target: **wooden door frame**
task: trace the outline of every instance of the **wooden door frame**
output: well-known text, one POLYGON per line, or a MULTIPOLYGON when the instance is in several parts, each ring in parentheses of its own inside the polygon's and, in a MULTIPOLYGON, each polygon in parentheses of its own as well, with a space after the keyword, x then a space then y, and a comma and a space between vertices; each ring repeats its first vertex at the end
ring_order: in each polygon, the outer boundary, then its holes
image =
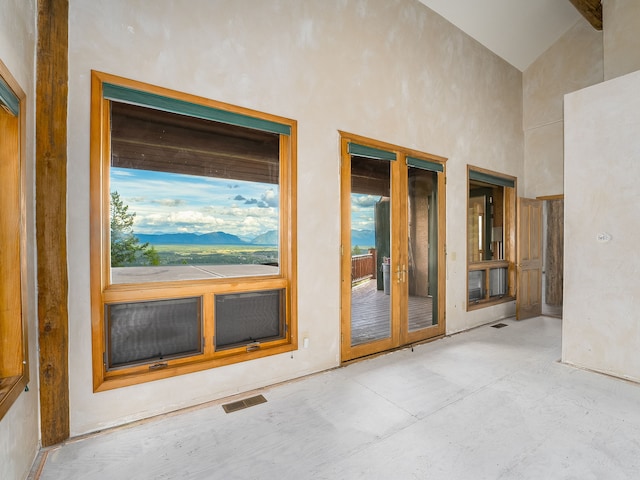
MULTIPOLYGON (((350 133, 339 131, 340 138, 341 178, 340 182, 341 214, 341 280, 340 284, 341 338, 341 364, 360 358, 416 343, 428 341, 444 336, 446 329, 446 196, 446 158, 391 144, 350 133), (396 168, 400 172, 391 178, 391 196, 400 191, 402 181, 406 180, 406 157, 411 156, 443 164, 443 172, 437 174, 438 201, 437 213, 438 217, 437 233, 438 237, 437 311, 438 325, 428 328, 432 334, 425 339, 419 334, 425 330, 410 333, 403 329, 403 322, 392 320, 401 317, 401 306, 399 301, 392 301, 391 334, 389 338, 353 347, 351 343, 351 269, 350 246, 351 209, 350 202, 345 200, 344 192, 351 191, 351 167, 348 142, 352 142, 396 153, 398 157, 396 168), (404 177, 399 173, 404 172, 404 177), (349 284, 347 289, 345 282, 349 284)), ((391 218, 400 219, 400 227, 406 227, 406 218, 407 200, 406 195, 400 195, 400 200, 391 203, 391 218)), ((391 242, 391 265, 402 265, 402 259, 407 264, 406 251, 401 251, 400 242, 391 242)), ((391 281, 392 299, 400 295, 406 295, 408 285, 391 281)), ((392 279, 397 274, 396 269, 392 269, 392 279)))

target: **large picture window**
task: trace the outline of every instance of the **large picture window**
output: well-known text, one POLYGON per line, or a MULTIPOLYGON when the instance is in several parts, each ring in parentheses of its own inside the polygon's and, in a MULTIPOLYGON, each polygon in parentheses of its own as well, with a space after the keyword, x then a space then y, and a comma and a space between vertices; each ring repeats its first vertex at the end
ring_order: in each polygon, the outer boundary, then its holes
POLYGON ((253 358, 296 348, 295 327, 295 171, 296 121, 278 117, 96 72, 92 75, 92 251, 94 386, 97 390, 174 375, 176 369, 186 372, 253 358), (277 291, 277 306, 269 310, 269 328, 249 315, 235 315, 248 309, 264 291, 277 291), (225 301, 233 298, 234 309, 219 308, 225 301))
POLYGON ((0 61, 0 420, 28 384, 29 373, 27 345, 25 229, 26 222, 24 204, 25 177, 23 156, 24 148, 24 94, 0 61))
POLYGON ((468 172, 467 254, 468 276, 468 310, 494 304, 514 300, 515 296, 515 191, 516 183, 513 177, 470 166, 468 172))

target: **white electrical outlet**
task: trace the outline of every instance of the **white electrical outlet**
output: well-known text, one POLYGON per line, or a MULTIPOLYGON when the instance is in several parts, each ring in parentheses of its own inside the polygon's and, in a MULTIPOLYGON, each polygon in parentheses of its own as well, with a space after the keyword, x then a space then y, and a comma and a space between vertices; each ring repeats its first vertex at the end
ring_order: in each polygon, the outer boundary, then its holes
POLYGON ((603 232, 599 233, 598 233, 596 238, 599 243, 605 243, 611 241, 612 237, 609 233, 603 232))

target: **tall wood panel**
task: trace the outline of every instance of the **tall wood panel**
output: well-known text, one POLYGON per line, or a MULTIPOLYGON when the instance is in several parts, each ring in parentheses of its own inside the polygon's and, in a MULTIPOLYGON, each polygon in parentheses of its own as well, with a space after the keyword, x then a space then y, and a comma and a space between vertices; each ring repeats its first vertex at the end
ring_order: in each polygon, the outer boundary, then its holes
POLYGON ((3 281, 0 285, 0 378, 15 377, 23 374, 23 363, 22 322, 14 320, 22 318, 21 289, 21 263, 20 240, 21 219, 20 190, 19 123, 19 119, 0 107, 0 131, 3 135, 0 145, 0 177, 3 181, 0 190, 0 212, 11 212, 3 218, 0 227, 0 273, 3 281))
POLYGON ((38 318, 41 419, 42 446, 49 446, 69 438, 68 314, 67 308, 68 292, 66 233, 67 98, 68 94, 68 0, 38 0, 37 76, 36 81, 36 229, 38 280, 38 318))
POLYGON ((564 199, 547 200, 547 233, 545 257, 545 270, 546 274, 545 293, 545 298, 546 304, 554 306, 561 306, 563 303, 563 245, 564 237, 563 233, 564 221, 564 199))

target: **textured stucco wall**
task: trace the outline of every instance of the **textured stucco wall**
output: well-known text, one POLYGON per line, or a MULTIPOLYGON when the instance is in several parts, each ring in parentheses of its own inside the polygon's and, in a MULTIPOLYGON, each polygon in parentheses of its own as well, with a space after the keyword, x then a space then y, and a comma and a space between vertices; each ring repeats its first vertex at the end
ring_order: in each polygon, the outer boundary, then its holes
POLYGON ((523 124, 525 139, 524 155, 525 161, 525 176, 524 195, 528 197, 563 194, 563 95, 603 81, 603 58, 602 33, 595 30, 582 17, 550 48, 537 59, 523 74, 523 124))
POLYGON ((606 80, 639 70, 640 70, 640 2, 636 0, 602 0, 603 9, 604 37, 604 76, 606 80))
POLYGON ((34 127, 35 74, 36 0, 2 0, 0 4, 0 58, 27 96, 26 143, 25 155, 27 176, 26 198, 27 216, 27 237, 28 269, 27 276, 29 309, 27 313, 28 321, 30 372, 29 392, 23 392, 0 422, 0 478, 4 480, 20 479, 25 478, 36 455, 39 443, 38 382, 37 372, 38 358, 36 344, 38 330, 36 320, 35 257, 34 238, 35 227, 34 200, 35 189, 34 170, 35 140, 34 127))
POLYGON ((466 165, 471 164, 523 178, 522 74, 415 0, 211 0, 175 1, 112 0, 108 2, 70 0, 70 39, 68 225, 70 296, 70 366, 71 430, 74 435, 252 389, 338 365, 340 338, 340 211, 338 129, 447 157, 447 332, 460 331, 514 313, 513 303, 466 313, 466 165), (102 71, 296 119, 298 123, 299 332, 310 339, 309 348, 286 354, 97 394, 92 393, 89 276, 89 109, 91 68, 102 71))
POLYGON ((640 72, 635 72, 565 96, 565 266, 562 358, 565 362, 640 382, 640 258, 637 247, 640 230, 640 190, 638 186, 640 171, 640 72), (607 233, 611 240, 603 241, 597 237, 607 233))

